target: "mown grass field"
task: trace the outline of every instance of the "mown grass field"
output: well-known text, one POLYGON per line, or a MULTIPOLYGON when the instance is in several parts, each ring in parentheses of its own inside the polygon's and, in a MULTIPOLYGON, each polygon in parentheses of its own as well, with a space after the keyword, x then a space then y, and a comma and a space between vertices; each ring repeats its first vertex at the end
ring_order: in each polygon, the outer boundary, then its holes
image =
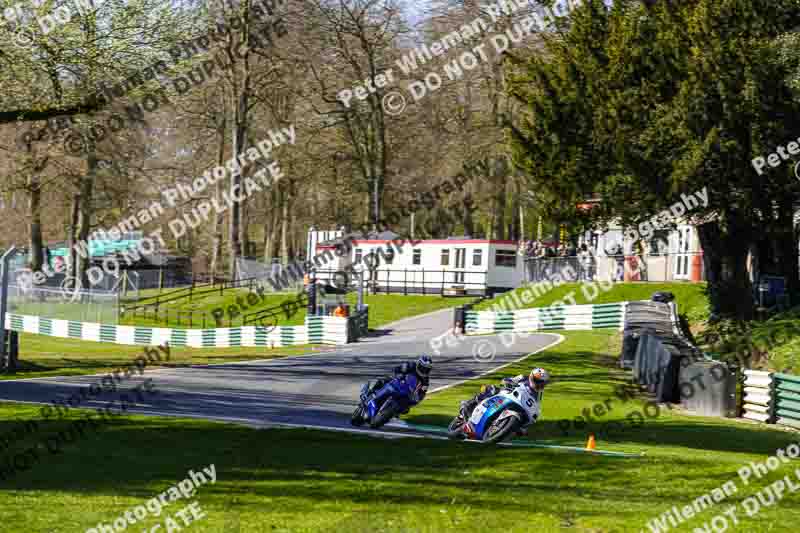
MULTIPOLYGON (((206 313, 205 328, 228 327, 229 317, 234 316, 233 326, 241 325, 241 317, 236 317, 236 312, 244 314, 269 309, 274 311, 274 321, 270 319, 267 323, 279 325, 303 325, 307 312, 305 300, 298 297, 297 293, 265 293, 257 304, 250 306, 247 302, 248 290, 236 289, 226 291, 222 294, 212 293, 192 301, 184 300, 164 304, 162 314, 170 319, 157 321, 152 318, 152 310, 147 317, 127 315, 120 323, 124 324, 159 327, 203 328, 202 313, 206 313), (217 326, 212 314, 221 308, 224 312, 221 326, 217 326), (193 310, 196 314, 190 326, 188 312, 193 310), (287 317, 283 304, 288 302, 291 312, 287 317), (183 314, 179 322, 177 314, 180 310, 183 314), (242 310, 241 303, 249 307, 242 310)), ((474 298, 455 298, 427 295, 365 294, 364 303, 370 306, 370 327, 378 327, 400 319, 460 305, 474 301, 474 298)), ((346 298, 354 310, 358 297, 352 292, 346 298)))
MULTIPOLYGON (((798 435, 760 425, 667 413, 647 420, 644 425, 599 438, 598 448, 647 453, 640 459, 610 458, 530 448, 507 449, 428 439, 386 439, 307 430, 253 429, 206 421, 128 416, 66 446, 58 456, 45 455, 39 465, 13 479, 0 482, 0 531, 84 531, 102 521, 107 523, 187 476, 187 472, 215 463, 218 479, 216 485, 204 485, 195 497, 208 517, 190 527, 200 531, 223 532, 357 532, 390 531, 628 532, 649 531, 646 522, 675 505, 680 507, 732 479, 739 491, 673 531, 691 531, 732 505, 739 505, 737 531, 792 531, 800 516, 800 494, 791 494, 749 519, 741 508, 742 500, 800 465, 797 461, 746 487, 738 478, 736 470, 749 461, 763 460, 777 449, 799 440, 798 435)), ((589 332, 565 332, 566 341, 487 377, 434 394, 405 418, 410 422, 444 424, 455 412, 459 401, 474 393, 481 383, 494 382, 539 364, 551 370, 555 379, 545 394, 542 421, 533 429, 531 438, 557 444, 583 444, 587 430, 564 435, 556 421, 577 417, 584 408, 615 397, 614 390, 624 377, 609 364, 618 351, 618 332, 597 330, 589 332)), ((12 419, 36 417, 35 407, 0 403, 0 435, 12 419)), ((642 409, 642 400, 616 400, 604 420, 625 419, 628 412, 642 409)), ((136 524, 131 531, 141 531, 163 521, 165 515, 136 524)), ((181 499, 164 509, 170 515, 190 501, 181 499)), ((46 434, 58 431, 62 422, 43 422, 46 434)), ((31 440, 15 445, 21 448, 32 445, 31 440)))

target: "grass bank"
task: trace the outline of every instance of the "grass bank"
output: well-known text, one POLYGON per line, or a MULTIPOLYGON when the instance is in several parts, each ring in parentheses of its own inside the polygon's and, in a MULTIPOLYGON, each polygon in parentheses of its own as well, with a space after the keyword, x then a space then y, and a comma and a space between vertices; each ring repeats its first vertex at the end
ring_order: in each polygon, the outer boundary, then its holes
MULTIPOLYGON (((41 464, 11 480, 0 481, 1 531, 84 531, 102 521, 107 523, 187 476, 187 472, 215 463, 218 481, 201 487, 194 498, 207 516, 194 527, 211 532, 334 532, 423 532, 500 530, 512 532, 637 532, 648 529, 647 522, 676 505, 679 509, 732 479, 738 490, 674 530, 693 531, 732 505, 737 505, 738 531, 790 531, 800 518, 800 493, 791 494, 751 518, 745 515, 740 503, 770 482, 793 473, 790 464, 747 486, 738 479, 737 470, 750 461, 762 461, 777 449, 798 440, 797 436, 759 425, 665 413, 599 441, 599 448, 647 452, 643 459, 619 459, 526 448, 506 449, 435 440, 374 438, 306 430, 255 430, 228 424, 189 420, 129 416, 65 447, 60 455, 44 457, 41 464)), ((473 393, 479 385, 541 364, 553 372, 554 382, 545 394, 542 422, 533 429, 533 438, 561 444, 583 443, 586 431, 564 435, 556 420, 578 417, 583 409, 612 397, 623 376, 608 365, 618 346, 618 332, 566 332, 565 342, 484 379, 435 393, 407 417, 408 421, 440 424, 450 419, 460 400, 473 393)), ((34 407, 0 404, 0 435, 13 418, 36 417, 34 407)), ((643 408, 642 400, 617 401, 604 419, 624 419, 629 411, 643 408)), ((150 516, 130 530, 140 531, 164 520, 150 516)), ((165 508, 169 516, 189 501, 184 499, 165 508)), ((61 422, 45 422, 47 432, 59 431, 61 422)))
POLYGON ((627 282, 613 284, 608 291, 598 284, 565 283, 553 288, 534 299, 524 303, 522 296, 523 291, 532 290, 533 284, 519 288, 511 293, 501 294, 490 300, 486 300, 475 306, 475 310, 491 310, 494 305, 507 303, 513 307, 514 296, 522 305, 520 309, 546 306, 562 301, 571 294, 577 304, 599 304, 639 300, 650 300, 653 293, 661 291, 672 292, 675 296, 679 311, 692 323, 702 322, 708 319, 709 311, 705 283, 645 283, 627 282))

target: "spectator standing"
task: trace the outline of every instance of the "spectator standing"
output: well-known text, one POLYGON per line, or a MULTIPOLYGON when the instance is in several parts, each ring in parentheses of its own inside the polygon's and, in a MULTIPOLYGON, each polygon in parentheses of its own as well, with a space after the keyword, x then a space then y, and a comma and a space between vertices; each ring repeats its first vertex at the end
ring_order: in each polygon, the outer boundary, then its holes
POLYGON ((591 254, 588 249, 587 245, 584 242, 580 247, 578 254, 580 270, 580 281, 588 281, 593 279, 593 267, 592 263, 593 259, 591 254))

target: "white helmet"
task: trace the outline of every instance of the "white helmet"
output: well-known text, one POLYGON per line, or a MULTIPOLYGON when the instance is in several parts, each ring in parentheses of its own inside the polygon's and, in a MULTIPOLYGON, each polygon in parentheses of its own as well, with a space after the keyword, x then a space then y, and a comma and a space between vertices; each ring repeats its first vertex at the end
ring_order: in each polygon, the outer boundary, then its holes
POLYGON ((548 384, 550 380, 550 376, 549 372, 542 368, 537 367, 532 370, 529 376, 529 385, 533 390, 540 391, 544 389, 544 386, 548 384))

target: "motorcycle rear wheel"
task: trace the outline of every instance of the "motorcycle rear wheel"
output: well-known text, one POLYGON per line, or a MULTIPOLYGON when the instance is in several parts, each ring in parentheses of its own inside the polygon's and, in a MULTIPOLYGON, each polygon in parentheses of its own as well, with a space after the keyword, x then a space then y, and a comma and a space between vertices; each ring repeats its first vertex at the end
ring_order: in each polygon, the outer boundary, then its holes
POLYGON ((515 432, 519 427, 519 422, 517 418, 512 416, 507 417, 507 418, 495 420, 488 429, 483 440, 485 443, 496 443, 500 442, 507 437, 515 432))
POLYGON ((463 427, 466 422, 460 415, 453 419, 448 427, 448 431, 447 434, 448 438, 453 439, 461 440, 466 438, 463 432, 463 427))
POLYGON ((351 417, 351 424, 354 426, 360 426, 364 424, 363 407, 359 404, 354 411, 351 417))
POLYGON ((389 398, 381 407, 370 422, 369 424, 371 428, 375 429, 381 427, 390 420, 396 413, 396 402, 389 398))

